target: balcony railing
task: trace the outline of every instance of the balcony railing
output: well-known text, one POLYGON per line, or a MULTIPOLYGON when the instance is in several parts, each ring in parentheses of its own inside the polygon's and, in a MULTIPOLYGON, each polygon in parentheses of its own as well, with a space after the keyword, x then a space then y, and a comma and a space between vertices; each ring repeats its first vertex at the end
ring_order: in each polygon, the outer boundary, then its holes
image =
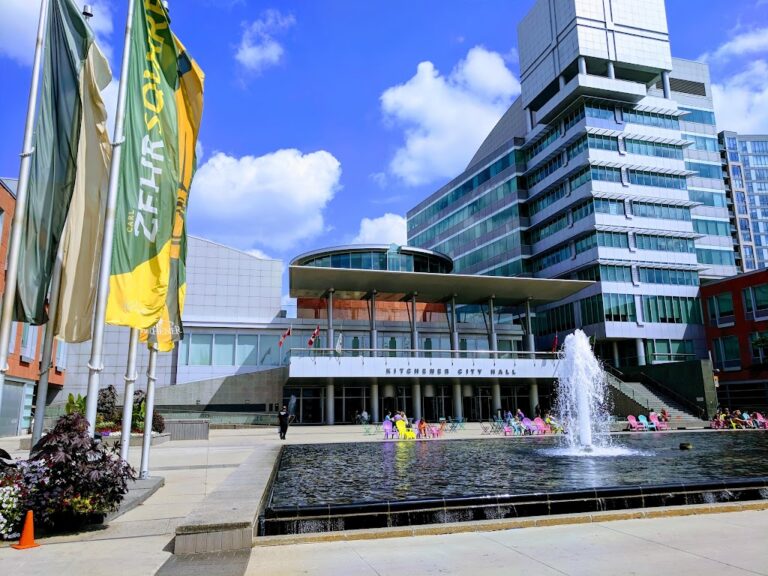
POLYGON ((342 358, 359 357, 398 358, 452 358, 506 360, 531 359, 559 359, 558 353, 546 352, 505 351, 467 350, 425 350, 376 348, 378 349, 358 348, 290 348, 291 357, 311 357, 315 358, 328 357, 342 358))

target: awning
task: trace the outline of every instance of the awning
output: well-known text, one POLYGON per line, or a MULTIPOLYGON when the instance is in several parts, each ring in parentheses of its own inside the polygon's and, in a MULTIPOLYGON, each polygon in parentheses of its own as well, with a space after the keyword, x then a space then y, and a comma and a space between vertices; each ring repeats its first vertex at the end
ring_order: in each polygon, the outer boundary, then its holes
POLYGON ((428 273, 289 266, 289 296, 296 298, 323 298, 333 288, 335 298, 347 300, 366 300, 375 290, 377 299, 381 301, 400 301, 408 299, 414 294, 417 302, 432 303, 446 302, 455 296, 457 304, 468 304, 485 303, 493 296, 496 305, 518 305, 530 301, 532 305, 537 305, 557 301, 570 296, 593 284, 591 281, 566 280, 428 273))

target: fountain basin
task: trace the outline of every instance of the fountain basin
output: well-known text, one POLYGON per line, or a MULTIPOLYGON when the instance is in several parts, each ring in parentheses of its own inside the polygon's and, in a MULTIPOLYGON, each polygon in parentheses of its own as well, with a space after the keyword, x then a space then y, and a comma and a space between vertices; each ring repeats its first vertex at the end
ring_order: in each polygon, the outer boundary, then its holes
POLYGON ((728 433, 704 432, 614 437, 612 445, 628 450, 620 456, 554 455, 559 448, 556 437, 513 439, 454 440, 439 442, 402 442, 293 446, 284 447, 265 510, 260 519, 260 535, 287 534, 548 515, 768 498, 768 463, 764 457, 768 444, 768 434, 761 432, 728 433), (692 441, 695 436, 697 450, 679 451, 680 441, 692 441))

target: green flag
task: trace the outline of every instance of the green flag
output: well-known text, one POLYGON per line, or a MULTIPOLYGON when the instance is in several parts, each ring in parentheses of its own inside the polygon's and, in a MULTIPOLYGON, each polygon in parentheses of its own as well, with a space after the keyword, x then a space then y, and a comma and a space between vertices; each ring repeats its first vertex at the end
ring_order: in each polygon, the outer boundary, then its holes
POLYGON ((23 219, 24 228, 20 255, 14 315, 15 320, 39 325, 48 321, 45 304, 55 259, 67 216, 76 180, 85 177, 85 168, 77 164, 84 120, 93 108, 101 106, 98 90, 89 90, 87 85, 95 83, 102 89, 109 81, 111 76, 108 65, 96 46, 93 35, 73 0, 51 0, 48 9, 48 24, 44 56, 43 80, 37 117, 26 210, 23 219))
POLYGON ((178 129, 176 91, 179 80, 177 49, 169 27, 169 19, 161 0, 140 0, 135 3, 126 95, 125 140, 120 169, 107 316, 107 323, 146 329, 155 325, 163 313, 168 292, 171 263, 171 242, 175 211, 178 176, 178 129))

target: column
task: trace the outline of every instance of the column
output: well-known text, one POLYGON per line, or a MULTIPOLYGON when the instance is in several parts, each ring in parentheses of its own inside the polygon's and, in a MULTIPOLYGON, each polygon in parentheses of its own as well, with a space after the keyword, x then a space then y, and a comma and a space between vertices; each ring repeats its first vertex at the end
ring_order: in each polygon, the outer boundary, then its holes
POLYGON ((332 379, 328 379, 326 387, 326 399, 325 420, 327 425, 333 425, 335 421, 334 415, 335 403, 335 396, 334 383, 332 379))
POLYGON ((498 415, 502 407, 501 396, 500 384, 497 379, 492 385, 492 402, 493 408, 495 415, 498 415))
POLYGON ((669 99, 671 98, 670 75, 669 71, 665 70, 661 72, 663 92, 664 98, 669 99))
POLYGON ((379 404, 380 406, 379 397, 379 388, 378 384, 375 380, 371 385, 370 395, 371 413, 372 422, 380 422, 379 404))
POLYGON ((413 408, 413 419, 421 419, 422 415, 422 394, 420 382, 416 379, 413 384, 412 388, 413 408))
POLYGON ((532 120, 530 112, 531 111, 527 108, 524 109, 524 114, 526 126, 526 132, 530 132, 532 129, 532 120))
POLYGON ((410 356, 417 357, 419 348, 418 335, 416 315, 416 300, 417 292, 414 292, 411 296, 411 348, 413 351, 410 356))
POLYGON ((561 90, 565 87, 566 83, 565 78, 562 74, 558 76, 559 90, 561 90))
POLYGON ((460 383, 456 380, 454 380, 453 385, 453 418, 459 418, 463 417, 463 403, 462 388, 460 383))
POLYGON ((532 419, 535 415, 535 408, 539 403, 538 386, 535 380, 531 380, 529 387, 529 401, 530 413, 529 415, 532 419))
POLYGON ((334 289, 330 288, 327 293, 326 299, 327 305, 327 338, 326 347, 331 350, 335 347, 334 337, 333 314, 333 299, 334 289))
POLYGON ((608 61, 607 64, 607 77, 611 79, 615 79, 615 70, 613 61, 608 61))
POLYGON ((588 74, 587 73, 586 61, 584 56, 579 56, 578 59, 578 73, 584 75, 588 74))
POLYGON ((492 295, 489 299, 488 305, 489 315, 489 344, 492 351, 498 351, 498 342, 497 335, 495 330, 494 311, 494 301, 495 295, 492 295))
POLYGON ((530 299, 526 301, 526 351, 535 352, 535 338, 532 329, 532 321, 531 314, 530 299))
POLYGON ((619 349, 618 345, 618 341, 614 340, 612 343, 613 362, 615 367, 618 367, 620 363, 619 349))
POLYGON ((456 304, 456 295, 453 295, 451 299, 451 343, 452 355, 455 359, 459 357, 459 352, 460 342, 459 335, 457 327, 456 304))
POLYGON ((646 358, 645 353, 644 342, 642 338, 638 338, 635 340, 636 348, 636 353, 638 362, 638 366, 642 366, 646 365, 646 358))
POLYGON ((376 318, 376 290, 372 290, 370 297, 370 307, 369 311, 370 325, 370 340, 369 347, 375 351, 371 353, 371 357, 377 355, 376 351, 378 344, 376 318))

